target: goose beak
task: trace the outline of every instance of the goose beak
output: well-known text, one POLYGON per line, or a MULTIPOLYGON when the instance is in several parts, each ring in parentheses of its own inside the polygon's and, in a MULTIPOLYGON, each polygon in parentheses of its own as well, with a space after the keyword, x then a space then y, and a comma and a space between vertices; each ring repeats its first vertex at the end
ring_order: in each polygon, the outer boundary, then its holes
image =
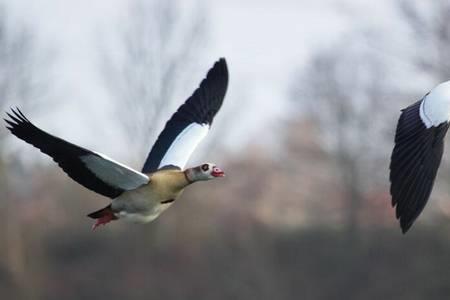
POLYGON ((225 173, 220 169, 221 168, 215 167, 211 173, 212 176, 215 177, 225 177, 225 173))

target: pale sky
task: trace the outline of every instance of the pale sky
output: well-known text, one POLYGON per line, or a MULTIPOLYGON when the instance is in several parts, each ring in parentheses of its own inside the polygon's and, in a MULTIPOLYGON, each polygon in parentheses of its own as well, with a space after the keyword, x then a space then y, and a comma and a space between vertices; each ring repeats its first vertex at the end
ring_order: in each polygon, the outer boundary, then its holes
MULTIPOLYGON (((236 125, 230 127, 231 133, 226 137, 228 146, 242 146, 247 141, 258 141, 264 132, 264 142, 275 141, 277 134, 271 131, 286 114, 287 92, 294 71, 298 70, 314 50, 337 39, 357 22, 379 22, 380 18, 390 18, 386 13, 386 0, 378 1, 334 0, 311 1, 279 0, 211 0, 204 2, 210 13, 210 46, 200 58, 198 73, 192 75, 194 86, 185 92, 187 97, 203 77, 206 71, 219 56, 226 56, 229 66, 231 79, 222 117, 227 118, 226 110, 237 107, 243 110, 245 118, 236 125)), ((120 16, 127 6, 128 0, 3 0, 11 10, 14 21, 23 22, 34 28, 41 44, 57 52, 52 95, 63 109, 58 116, 39 115, 39 124, 50 131, 67 139, 112 155, 117 154, 109 148, 108 140, 114 139, 115 130, 107 131, 90 128, 93 118, 107 118, 101 106, 107 96, 104 91, 97 67, 98 36, 103 32, 114 31, 120 16)), ((187 6, 195 0, 185 0, 187 6)))

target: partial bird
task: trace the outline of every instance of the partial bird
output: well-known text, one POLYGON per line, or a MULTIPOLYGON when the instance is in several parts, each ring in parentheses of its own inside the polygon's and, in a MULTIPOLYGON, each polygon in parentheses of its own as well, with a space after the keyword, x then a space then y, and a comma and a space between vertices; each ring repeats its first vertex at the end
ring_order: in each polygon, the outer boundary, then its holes
POLYGON ((5 121, 10 132, 19 138, 36 147, 49 156, 60 166, 67 175, 80 184, 97 193, 112 199, 110 205, 87 215, 96 220, 92 227, 94 229, 111 221, 121 219, 128 220, 139 223, 146 223, 156 219, 159 215, 173 204, 187 186, 195 182, 224 177, 224 173, 217 165, 210 163, 205 163, 195 167, 184 169, 189 158, 197 146, 207 135, 215 117, 222 105, 227 89, 229 77, 226 60, 222 57, 214 64, 193 94, 178 109, 167 122, 148 155, 141 172, 139 172, 100 153, 86 149, 49 134, 35 126, 18 108, 12 109, 5 121))
POLYGON ((444 149, 444 138, 449 127, 450 115, 450 80, 440 84, 429 92, 419 101, 402 110, 398 123, 395 136, 395 146, 392 153, 390 167, 390 173, 392 205, 396 207, 396 215, 403 233, 407 232, 424 208, 430 196, 442 157, 444 149))

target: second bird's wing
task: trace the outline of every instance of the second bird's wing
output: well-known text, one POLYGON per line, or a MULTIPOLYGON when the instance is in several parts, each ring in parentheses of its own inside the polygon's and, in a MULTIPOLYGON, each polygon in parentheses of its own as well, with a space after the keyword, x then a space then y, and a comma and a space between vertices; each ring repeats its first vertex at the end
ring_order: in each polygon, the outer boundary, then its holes
POLYGON ((421 105, 424 100, 421 100, 403 110, 398 122, 395 138, 395 146, 392 153, 390 167, 390 176, 391 186, 390 190, 392 197, 392 205, 396 207, 396 216, 399 220, 403 233, 407 231, 422 211, 427 202, 433 187, 436 176, 441 160, 444 148, 444 138, 449 126, 448 122, 444 122, 436 126, 427 127, 421 117, 420 113, 421 105))

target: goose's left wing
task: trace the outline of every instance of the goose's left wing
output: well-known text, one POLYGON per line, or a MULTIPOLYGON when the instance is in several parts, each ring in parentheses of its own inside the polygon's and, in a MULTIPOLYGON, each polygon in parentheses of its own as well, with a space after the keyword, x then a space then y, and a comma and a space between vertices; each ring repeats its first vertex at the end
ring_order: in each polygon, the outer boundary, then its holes
POLYGON ((38 148, 44 153, 48 155, 73 179, 85 187, 98 193, 111 198, 115 198, 125 191, 134 189, 144 184, 148 183, 149 179, 146 175, 136 171, 107 157, 102 154, 85 149, 49 134, 34 125, 18 110, 12 110, 12 114, 7 113, 10 119, 5 119, 8 128, 14 135, 28 143, 38 148))
POLYGON ((174 166, 183 169, 196 147, 207 134, 215 116, 222 104, 225 96, 228 84, 228 74, 227 65, 225 59, 221 58, 209 71, 206 77, 192 95, 175 113, 167 123, 150 152, 147 158, 142 171, 144 173, 150 173, 165 166, 174 166))

